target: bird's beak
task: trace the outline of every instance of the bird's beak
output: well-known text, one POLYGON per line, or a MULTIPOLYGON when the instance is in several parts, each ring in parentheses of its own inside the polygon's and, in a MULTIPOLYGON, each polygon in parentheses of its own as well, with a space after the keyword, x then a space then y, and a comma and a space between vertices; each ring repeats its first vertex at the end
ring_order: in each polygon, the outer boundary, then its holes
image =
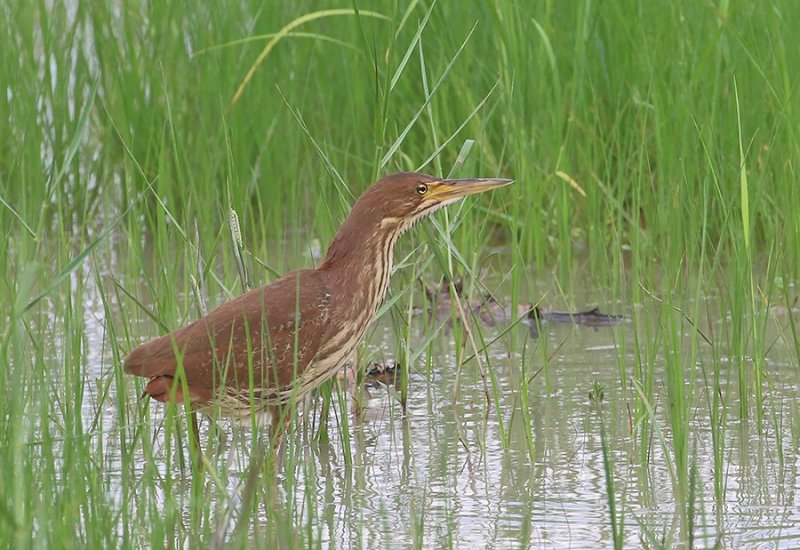
POLYGON ((475 178, 471 179, 441 179, 433 189, 433 197, 441 201, 450 201, 470 195, 479 193, 512 184, 514 180, 508 179, 480 178, 475 178))

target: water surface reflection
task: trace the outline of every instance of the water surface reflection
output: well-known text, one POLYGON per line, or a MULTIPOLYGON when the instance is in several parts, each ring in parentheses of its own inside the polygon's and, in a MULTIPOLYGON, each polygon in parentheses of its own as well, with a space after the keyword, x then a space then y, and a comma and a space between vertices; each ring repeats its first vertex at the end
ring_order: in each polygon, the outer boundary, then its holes
MULTIPOLYGON (((347 467, 338 406, 329 421, 328 441, 314 440, 317 410, 307 408, 302 415, 307 424, 291 438, 290 452, 300 453, 291 470, 280 473, 277 494, 261 500, 247 530, 256 544, 277 528, 269 508, 276 503, 298 537, 327 546, 484 546, 489 540, 496 546, 568 546, 576 548, 612 544, 612 531, 600 423, 604 422, 614 476, 617 513, 623 518, 626 547, 671 540, 688 541, 681 505, 676 505, 676 485, 669 468, 673 461, 662 353, 655 354, 653 401, 657 423, 642 415, 635 387, 635 323, 595 328, 550 324, 535 338, 521 325, 491 347, 488 365, 495 379, 497 402, 487 403, 484 383, 474 360, 461 367, 457 394, 454 348, 446 333, 435 341, 436 353, 429 366, 422 359, 412 366, 407 412, 403 413, 392 389, 373 389, 360 417, 348 416, 352 467, 347 467), (648 425, 647 440, 641 437, 643 425, 648 425), (513 338, 515 348, 509 353, 508 338, 513 338)), ((714 459, 706 385, 713 360, 701 349, 695 365, 690 447, 695 470, 693 528, 695 544, 794 546, 800 538, 800 502, 798 494, 797 386, 788 353, 777 346, 769 354, 768 423, 759 435, 752 422, 740 423, 729 413, 724 436, 724 468, 721 498, 715 498, 714 459)), ((253 443, 248 430, 225 428, 210 437, 208 422, 202 423, 217 481, 206 483, 213 531, 226 524, 229 537, 237 517, 238 495, 251 463, 253 443)), ((109 491, 122 496, 114 453, 120 445, 113 435, 133 432, 119 426, 113 370, 109 362, 100 300, 87 297, 87 341, 93 360, 87 383, 108 393, 99 412, 93 399, 85 400, 84 413, 86 421, 103 422, 108 440, 107 466, 109 491)), ((379 357, 394 351, 394 339, 389 322, 375 330, 368 347, 379 357)), ((167 452, 162 433, 163 408, 151 406, 151 437, 159 456, 167 452)), ((736 398, 735 379, 720 383, 729 412, 736 398)), ((183 474, 185 493, 178 492, 178 507, 188 507, 191 487, 188 470, 183 474)), ((414 328, 421 342, 427 327, 421 318, 414 328)), ((504 327, 483 327, 487 340, 504 327)), ((604 311, 619 312, 620 304, 599 304, 604 311)), ((638 323, 650 313, 643 306, 638 313, 638 323)))

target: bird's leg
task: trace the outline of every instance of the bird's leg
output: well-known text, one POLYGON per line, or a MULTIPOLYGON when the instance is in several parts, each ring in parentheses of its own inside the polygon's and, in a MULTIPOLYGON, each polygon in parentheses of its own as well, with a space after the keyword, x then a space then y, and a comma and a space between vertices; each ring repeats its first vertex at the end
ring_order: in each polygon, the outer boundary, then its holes
POLYGON ((199 424, 196 411, 192 411, 190 414, 190 421, 192 434, 195 445, 198 452, 201 452, 201 445, 199 431, 199 424))
POLYGON ((190 435, 194 443, 195 452, 189 454, 193 456, 193 460, 198 468, 201 468, 204 463, 199 431, 199 424, 196 410, 190 412, 189 425, 190 435))
POLYGON ((282 465, 283 445, 284 436, 288 428, 290 418, 289 414, 290 412, 287 406, 276 405, 267 407, 271 417, 269 437, 270 443, 270 448, 274 451, 276 459, 276 470, 280 470, 282 465))
POLYGON ((344 376, 347 388, 351 397, 351 415, 355 418, 359 417, 362 413, 364 409, 364 405, 362 395, 366 389, 363 387, 364 381, 364 372, 359 368, 358 355, 354 350, 349 363, 344 370, 344 376))
POLYGON ((282 407, 278 406, 271 406, 268 408, 271 418, 269 436, 270 444, 273 448, 277 448, 280 444, 283 436, 283 429, 284 425, 282 421, 282 407))

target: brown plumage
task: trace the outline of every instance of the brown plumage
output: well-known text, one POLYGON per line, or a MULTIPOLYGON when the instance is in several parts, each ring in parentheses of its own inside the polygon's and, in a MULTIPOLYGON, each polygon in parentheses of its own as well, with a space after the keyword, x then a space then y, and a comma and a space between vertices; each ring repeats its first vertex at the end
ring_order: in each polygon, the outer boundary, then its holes
POLYGON ((125 372, 150 379, 144 392, 159 401, 184 400, 183 383, 175 384, 182 368, 189 400, 197 410, 218 403, 223 415, 245 418, 252 412, 283 404, 315 388, 348 363, 381 304, 389 283, 394 245, 398 237, 418 219, 467 195, 509 184, 512 180, 444 180, 417 173, 401 173, 382 178, 362 194, 329 246, 325 259, 317 269, 304 269, 290 273, 265 286, 246 293, 220 306, 204 317, 174 332, 149 341, 135 348, 124 361, 125 372))

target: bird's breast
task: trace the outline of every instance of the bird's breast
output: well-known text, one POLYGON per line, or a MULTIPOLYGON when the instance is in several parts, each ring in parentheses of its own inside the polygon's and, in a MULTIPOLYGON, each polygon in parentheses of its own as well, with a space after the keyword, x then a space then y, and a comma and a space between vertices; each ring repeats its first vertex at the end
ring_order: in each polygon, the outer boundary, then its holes
POLYGON ((374 246, 370 254, 366 254, 361 262, 350 262, 348 271, 330 273, 331 300, 326 312, 327 318, 326 336, 316 357, 303 376, 301 383, 301 391, 305 392, 316 387, 348 363, 369 327, 374 320, 388 289, 392 266, 394 238, 374 246))

